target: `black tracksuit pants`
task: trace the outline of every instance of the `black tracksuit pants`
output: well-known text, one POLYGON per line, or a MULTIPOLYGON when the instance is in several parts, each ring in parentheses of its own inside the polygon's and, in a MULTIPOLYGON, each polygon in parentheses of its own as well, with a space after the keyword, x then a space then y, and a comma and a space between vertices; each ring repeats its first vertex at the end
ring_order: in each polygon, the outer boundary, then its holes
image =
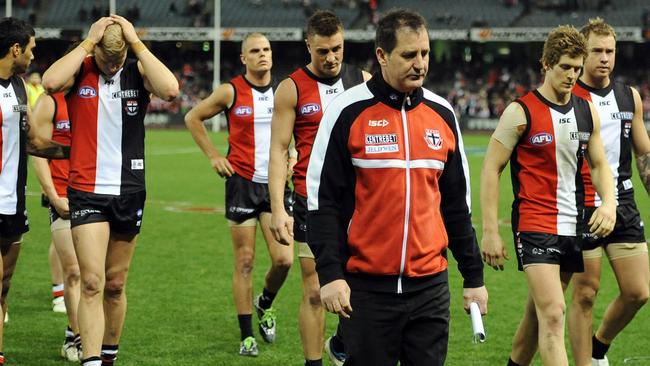
POLYGON ((350 319, 341 319, 343 328, 343 336, 347 355, 346 366, 368 365, 377 366, 395 366, 399 360, 401 366, 432 366, 443 365, 447 354, 450 298, 447 280, 419 291, 401 294, 393 293, 370 292, 351 290, 351 305, 353 310, 350 319))

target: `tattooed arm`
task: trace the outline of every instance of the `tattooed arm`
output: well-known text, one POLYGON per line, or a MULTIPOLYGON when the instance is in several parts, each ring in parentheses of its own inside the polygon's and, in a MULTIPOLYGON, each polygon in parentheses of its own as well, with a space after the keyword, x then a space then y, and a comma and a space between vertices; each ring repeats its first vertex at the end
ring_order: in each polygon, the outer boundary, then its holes
POLYGON ((638 92, 633 87, 632 90, 635 106, 634 117, 632 123, 632 141, 633 147, 636 157, 636 162, 640 177, 647 192, 650 194, 650 140, 646 131, 643 119, 643 108, 641 98, 638 92))

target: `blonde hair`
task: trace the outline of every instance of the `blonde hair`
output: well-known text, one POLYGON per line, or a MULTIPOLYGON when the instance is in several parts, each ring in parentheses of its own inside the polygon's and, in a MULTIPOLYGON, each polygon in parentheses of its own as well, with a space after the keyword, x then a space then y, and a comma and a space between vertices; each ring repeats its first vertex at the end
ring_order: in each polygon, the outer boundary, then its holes
POLYGON ((613 36, 616 41, 616 34, 614 29, 601 18, 598 17, 589 19, 588 23, 580 29, 580 32, 587 40, 592 33, 599 36, 613 36))
POLYGON ((107 26, 105 30, 101 41, 99 45, 102 49, 106 56, 111 58, 115 57, 119 57, 123 56, 126 51, 127 44, 124 38, 122 29, 119 24, 112 24, 107 26))
POLYGON ((584 59, 587 55, 587 50, 586 41, 583 35, 570 25, 563 25, 555 28, 550 32, 544 44, 542 56, 540 60, 543 66, 553 67, 558 63, 562 55, 566 55, 572 58, 582 56, 584 59))

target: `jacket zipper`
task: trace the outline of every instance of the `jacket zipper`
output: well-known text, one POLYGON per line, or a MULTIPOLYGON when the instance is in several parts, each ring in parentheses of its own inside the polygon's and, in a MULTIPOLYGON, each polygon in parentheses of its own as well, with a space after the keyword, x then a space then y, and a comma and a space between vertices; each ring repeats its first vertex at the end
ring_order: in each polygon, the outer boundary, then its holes
POLYGON ((403 293, 402 280, 405 267, 406 257, 406 249, 408 237, 408 227, 410 215, 410 192, 411 188, 410 175, 410 149, 408 127, 405 106, 407 102, 410 106, 410 99, 408 95, 404 99, 402 106, 401 113, 403 128, 405 151, 405 160, 406 164, 405 169, 406 177, 405 210, 402 247, 400 266, 400 271, 397 284, 397 293, 403 293))

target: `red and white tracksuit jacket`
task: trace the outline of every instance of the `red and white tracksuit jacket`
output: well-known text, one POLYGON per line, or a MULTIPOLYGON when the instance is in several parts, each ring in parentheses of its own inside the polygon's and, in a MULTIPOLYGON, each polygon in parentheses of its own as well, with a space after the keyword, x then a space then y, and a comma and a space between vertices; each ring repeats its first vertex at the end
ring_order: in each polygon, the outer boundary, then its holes
POLYGON ((352 289, 402 293, 419 290, 446 279, 447 260, 445 251, 449 247, 457 260, 467 288, 483 286, 483 266, 474 231, 471 224, 469 172, 458 125, 452 108, 446 100, 421 87, 409 95, 398 92, 389 86, 380 75, 375 75, 371 80, 346 91, 334 100, 326 110, 315 140, 307 174, 308 214, 308 242, 315 255, 321 286, 337 279, 346 279, 352 289))

